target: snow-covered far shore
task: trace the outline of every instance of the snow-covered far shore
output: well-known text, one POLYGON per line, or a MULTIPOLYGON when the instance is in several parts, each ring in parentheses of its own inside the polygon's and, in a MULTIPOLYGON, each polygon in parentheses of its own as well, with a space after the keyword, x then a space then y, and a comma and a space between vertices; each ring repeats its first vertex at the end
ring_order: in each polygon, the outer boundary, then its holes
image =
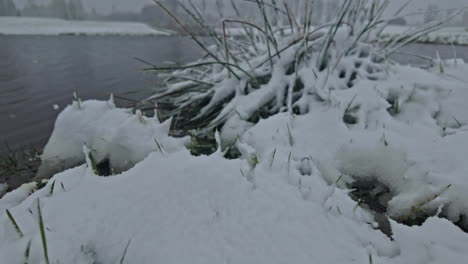
POLYGON ((36 18, 14 17, 0 17, 0 35, 46 35, 50 36, 59 35, 169 35, 170 33, 160 30, 155 29, 143 23, 131 22, 113 22, 91 21, 74 21, 49 18, 36 18))
MULTIPOLYGON (((457 45, 468 45, 468 28, 458 27, 445 27, 440 29, 422 36, 414 42, 425 44, 457 45)), ((387 27, 383 30, 382 35, 384 37, 393 38, 398 37, 404 34, 413 30, 417 29, 417 27, 403 26, 394 26, 392 25, 387 27)), ((237 27, 225 29, 229 36, 242 36, 245 32, 244 28, 237 27)), ((215 31, 222 35, 223 29, 218 29, 215 31)), ((288 32, 291 30, 287 29, 284 31, 288 32)))
MULTIPOLYGON (((450 45, 468 45, 468 28, 458 27, 445 27, 440 29, 433 32, 427 34, 421 37, 416 41, 419 43, 435 44, 450 45)), ((384 36, 393 37, 398 36, 415 28, 404 26, 388 26, 383 32, 384 36)))

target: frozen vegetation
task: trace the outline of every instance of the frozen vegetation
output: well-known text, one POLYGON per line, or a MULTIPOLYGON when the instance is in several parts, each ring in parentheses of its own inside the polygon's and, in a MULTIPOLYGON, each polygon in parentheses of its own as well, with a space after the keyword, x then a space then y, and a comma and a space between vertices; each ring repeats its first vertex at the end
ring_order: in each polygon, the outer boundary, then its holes
POLYGON ((393 52, 434 30, 432 25, 390 37, 382 34, 385 24, 380 19, 388 1, 359 1, 349 0, 339 9, 335 23, 315 29, 300 23, 285 9, 278 9, 278 16, 286 16, 288 27, 281 31, 282 21, 270 22, 265 5, 259 4, 260 14, 264 16, 264 24, 251 30, 252 25, 246 23, 244 38, 215 37, 213 47, 204 46, 196 36, 190 35, 208 54, 206 58, 183 67, 150 65, 149 70, 159 71, 166 84, 156 94, 141 104, 141 109, 118 109, 112 101, 82 101, 77 97, 58 117, 54 131, 44 151, 40 179, 55 174, 48 182, 26 184, 0 198, 0 258, 7 263, 410 263, 464 263, 468 257, 468 180, 468 104, 468 64, 461 60, 435 61, 429 70, 400 65, 387 58, 393 52), (197 157, 192 150, 202 143, 197 136, 212 134, 216 142, 210 152, 197 157), (156 110, 153 118, 143 115, 149 107, 156 110), (186 129, 192 129, 185 137, 173 137, 186 129))
POLYGON ((6 17, 0 17, 0 34, 11 35, 168 35, 168 33, 163 31, 154 29, 147 25, 142 23, 132 22, 115 22, 81 21, 76 21, 48 18, 6 17))

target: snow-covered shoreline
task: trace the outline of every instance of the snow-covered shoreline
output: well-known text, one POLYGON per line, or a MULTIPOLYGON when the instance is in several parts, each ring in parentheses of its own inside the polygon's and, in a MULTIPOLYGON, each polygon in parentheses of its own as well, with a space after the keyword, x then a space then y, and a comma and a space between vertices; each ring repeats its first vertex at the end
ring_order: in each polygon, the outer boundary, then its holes
MULTIPOLYGON (((468 28, 458 27, 445 27, 438 30, 429 33, 419 38, 416 42, 423 44, 430 44, 453 45, 468 45, 468 28)), ((400 26, 389 26, 383 31, 383 35, 389 37, 395 37, 400 35, 411 30, 415 29, 414 27, 400 26)))
MULTIPOLYGON (((416 43, 425 44, 457 45, 468 45, 468 28, 458 27, 445 27, 440 29, 422 36, 415 41, 416 43)), ((417 29, 417 27, 403 26, 397 26, 391 25, 386 27, 382 33, 382 37, 394 38, 402 35, 413 30, 417 29)), ((228 28, 226 31, 228 35, 233 36, 240 36, 245 34, 244 28, 228 28)), ((223 30, 221 29, 217 29, 218 34, 222 34, 223 30)), ((290 31, 287 28, 286 31, 290 31)))
POLYGON ((155 29, 143 23, 129 22, 113 22, 91 21, 73 21, 49 18, 36 18, 14 17, 0 17, 0 35, 43 35, 47 36, 68 35, 125 35, 148 36, 170 35, 170 33, 160 30, 155 29))

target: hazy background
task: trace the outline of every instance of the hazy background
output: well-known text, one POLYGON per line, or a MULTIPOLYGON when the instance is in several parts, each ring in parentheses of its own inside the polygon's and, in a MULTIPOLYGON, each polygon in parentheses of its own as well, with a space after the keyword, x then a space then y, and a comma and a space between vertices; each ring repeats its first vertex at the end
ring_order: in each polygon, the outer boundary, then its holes
MULTIPOLYGON (((166 17, 158 9, 152 0, 0 0, 0 16, 14 16, 55 17, 67 19, 82 20, 103 20, 126 21, 138 21, 159 26, 166 24, 170 24, 169 20, 164 23, 166 17)), ((406 14, 414 14, 410 16, 405 16, 405 20, 398 23, 413 24, 420 24, 431 20, 445 17, 452 11, 461 10, 468 6, 468 0, 413 0, 404 12, 406 14)), ((227 17, 232 15, 230 0, 192 0, 202 7, 211 22, 219 21, 220 17, 227 17)), ((340 0, 315 0, 316 4, 320 6, 322 17, 320 20, 325 20, 329 13, 336 9, 337 4, 340 0)), ((460 16, 450 24, 454 26, 468 26, 468 10, 465 14, 460 16)), ((408 0, 391 0, 391 6, 388 10, 389 14, 401 6, 408 0)), ((240 0, 235 0, 240 4, 244 11, 244 16, 249 16, 249 10, 248 6, 253 4, 240 0)), ((300 6, 303 0, 288 0, 289 6, 300 6)), ((164 0, 167 4, 172 5, 176 11, 175 0, 164 0)))
MULTIPOLYGON (((139 11, 145 4, 149 4, 154 3, 150 0, 83 0, 83 3, 86 9, 89 11, 93 8, 98 12, 105 14, 109 14, 113 11, 139 11)), ((468 1, 464 0, 413 0, 410 6, 411 10, 416 10, 420 8, 423 10, 425 8, 430 4, 435 4, 442 8, 459 8, 464 6, 468 6, 468 1)), ((15 0, 14 2, 22 9, 29 0, 15 0)), ((392 0, 392 5, 396 6, 401 5, 408 0, 392 0)), ((33 0, 33 2, 40 3, 45 3, 49 0, 33 0)), ((216 0, 207 0, 208 4, 209 3, 215 4, 216 0)), ((298 2, 298 0, 290 0, 287 2, 298 2)), ((225 0, 227 3, 231 0, 225 0)))

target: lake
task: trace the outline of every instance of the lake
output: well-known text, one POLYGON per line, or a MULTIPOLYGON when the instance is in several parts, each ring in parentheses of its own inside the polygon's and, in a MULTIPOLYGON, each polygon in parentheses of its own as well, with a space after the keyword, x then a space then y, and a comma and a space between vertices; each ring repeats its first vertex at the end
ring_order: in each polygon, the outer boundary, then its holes
MULTIPOLYGON (((179 36, 161 37, 87 36, 62 36, 52 37, 30 36, 0 36, 0 153, 5 147, 3 143, 7 142, 13 148, 29 145, 43 147, 53 129, 54 122, 61 109, 70 104, 75 91, 83 100, 94 98, 105 99, 112 93, 132 99, 141 99, 149 95, 156 86, 157 80, 156 75, 140 70, 146 66, 134 58, 142 58, 156 64, 162 64, 168 61, 179 63, 187 62, 197 59, 202 51, 188 38, 179 36), (54 105, 59 106, 58 110, 54 109, 54 105)), ((435 57, 437 50, 442 58, 453 58, 454 50, 451 46, 414 44, 404 48, 404 52, 431 57, 435 57)), ((396 60, 406 64, 415 64, 423 66, 428 62, 406 54, 395 55, 396 60)), ((454 47, 458 56, 468 61, 468 47, 454 47)), ((131 101, 119 100, 120 105, 127 106, 131 101)))
MULTIPOLYGON (((135 99, 141 99, 149 95, 156 85, 157 78, 154 73, 141 71, 146 66, 134 58, 141 58, 159 65, 169 61, 178 63, 187 62, 197 59, 201 53, 200 49, 187 38, 178 36, 162 37, 88 36, 60 36, 56 37, 26 36, 0 36, 0 153, 6 141, 13 149, 25 145, 33 145, 41 147, 45 144, 53 128, 54 121, 61 110, 72 102, 73 92, 77 92, 78 96, 84 100, 93 98, 106 99, 112 93, 135 99), (53 105, 58 105, 61 109, 55 110, 53 105)), ((120 105, 127 105, 132 102, 120 100, 120 105)))

